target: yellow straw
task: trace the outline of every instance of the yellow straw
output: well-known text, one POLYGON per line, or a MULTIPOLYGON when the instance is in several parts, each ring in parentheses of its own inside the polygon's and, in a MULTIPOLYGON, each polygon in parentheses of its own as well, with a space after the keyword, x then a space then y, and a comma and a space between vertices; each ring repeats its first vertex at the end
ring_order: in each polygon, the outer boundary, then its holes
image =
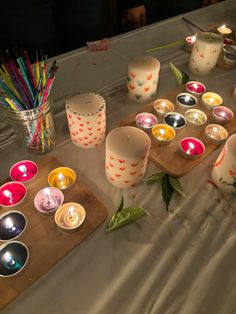
POLYGON ((164 45, 149 49, 145 50, 145 52, 148 52, 146 53, 156 51, 166 48, 181 44, 184 42, 180 40, 176 41, 175 41, 168 44, 164 45))
POLYGON ((14 104, 9 98, 5 96, 4 98, 13 110, 17 110, 17 109, 14 104))
POLYGON ((3 71, 0 67, 0 73, 3 77, 3 78, 7 84, 12 90, 17 97, 20 98, 20 97, 15 87, 12 83, 11 79, 4 65, 2 63, 1 67, 2 65, 3 71))
POLYGON ((36 78, 36 84, 37 86, 40 78, 39 63, 37 60, 35 64, 36 78))

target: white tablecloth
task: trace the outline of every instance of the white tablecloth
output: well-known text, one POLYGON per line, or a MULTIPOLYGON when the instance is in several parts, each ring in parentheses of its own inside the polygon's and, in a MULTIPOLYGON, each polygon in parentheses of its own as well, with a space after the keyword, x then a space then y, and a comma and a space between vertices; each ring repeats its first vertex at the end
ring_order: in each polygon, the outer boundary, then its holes
MULTIPOLYGON (((175 313, 188 314, 232 314, 236 312, 236 199, 231 196, 223 194, 209 183, 210 173, 210 166, 219 154, 221 147, 199 165, 181 179, 187 199, 174 194, 169 213, 165 210, 159 184, 148 186, 141 184, 134 188, 122 191, 110 185, 105 176, 104 167, 105 144, 94 150, 83 150, 78 148, 70 141, 64 107, 66 98, 79 92, 96 91, 105 97, 107 104, 107 132, 118 125, 120 120, 133 111, 138 110, 139 105, 132 105, 119 95, 119 91, 124 85, 128 62, 132 57, 144 54, 144 50, 184 38, 197 30, 178 17, 109 39, 109 51, 88 53, 85 48, 57 57, 59 69, 54 88, 54 107, 57 132, 57 145, 50 153, 66 165, 73 168, 107 207, 109 219, 119 204, 122 193, 126 205, 137 204, 151 212, 136 223, 109 234, 104 233, 108 220, 27 291, 4 310, 5 314, 37 313, 116 314, 171 314, 175 313)), ((210 25, 233 24, 236 19, 236 0, 230 0, 184 15, 190 20, 206 30, 210 25)), ((163 97, 176 86, 176 82, 169 68, 170 61, 186 71, 189 55, 181 50, 179 45, 151 54, 161 61, 161 75, 157 93, 158 98, 163 97)), ((36 158, 15 143, 13 133, 6 120, 1 115, 0 134, 0 179, 6 178, 10 167, 16 160, 36 158)), ((232 97, 232 89, 236 84, 236 69, 226 71, 219 68, 210 76, 201 78, 194 77, 207 85, 207 89, 220 93, 227 105, 236 106, 236 102, 232 97)), ((146 176, 160 170, 149 161, 146 176)))

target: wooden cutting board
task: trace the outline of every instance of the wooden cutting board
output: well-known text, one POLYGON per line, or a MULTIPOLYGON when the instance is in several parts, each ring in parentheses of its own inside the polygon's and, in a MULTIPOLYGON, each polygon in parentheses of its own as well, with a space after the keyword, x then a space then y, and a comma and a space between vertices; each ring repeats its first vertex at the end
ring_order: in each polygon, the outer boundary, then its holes
MULTIPOLYGON (((0 309, 4 308, 8 303, 16 298, 28 288, 34 284, 34 282, 44 275, 58 262, 73 249, 83 240, 91 234, 107 218, 107 209, 93 194, 78 177, 76 182, 70 190, 64 192, 65 202, 76 202, 82 204, 86 211, 86 219, 76 232, 67 234, 60 231, 57 227, 54 221, 54 216, 43 216, 38 213, 33 204, 34 197, 39 190, 48 186, 47 179, 49 172, 56 167, 63 166, 58 160, 53 157, 43 157, 38 165, 39 172, 36 178, 27 184, 27 195, 23 204, 18 206, 16 210, 20 211, 26 216, 27 222, 27 227, 23 234, 15 240, 25 243, 29 250, 29 260, 27 265, 17 277, 0 278, 0 309)), ((8 211, 0 209, 0 214, 8 211)), ((1 240, 0 245, 5 244, 1 240)))

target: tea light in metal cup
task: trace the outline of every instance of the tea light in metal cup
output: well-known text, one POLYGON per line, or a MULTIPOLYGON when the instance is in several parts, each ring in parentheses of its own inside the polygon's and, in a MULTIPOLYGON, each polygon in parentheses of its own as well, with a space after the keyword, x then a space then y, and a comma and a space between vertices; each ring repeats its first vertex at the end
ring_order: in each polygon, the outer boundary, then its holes
POLYGON ((26 227, 27 222, 25 216, 21 213, 17 211, 8 211, 0 216, 0 240, 5 241, 11 240, 16 238, 22 234, 26 227))
POLYGON ((175 130, 176 131, 181 129, 185 127, 186 123, 186 120, 183 115, 180 114, 176 112, 169 112, 171 113, 167 113, 164 117, 164 123, 165 123, 170 126, 174 128, 175 130))
POLYGON ((86 215, 85 208, 81 205, 76 203, 70 202, 71 203, 66 203, 59 207, 55 214, 55 222, 60 229, 67 232, 76 231, 80 225, 84 222, 86 215))
POLYGON ((160 144, 164 144, 169 143, 175 139, 176 133, 174 129, 170 126, 166 124, 156 124, 152 129, 152 134, 156 141, 160 144))
POLYGON ((29 253, 28 249, 26 245, 20 242, 16 241, 12 241, 7 243, 0 246, 0 277, 10 277, 14 276, 18 274, 23 270, 27 263, 29 258, 29 253))
POLYGON ((203 111, 196 109, 190 109, 185 112, 185 117, 188 123, 192 125, 197 127, 201 126, 205 124, 207 120, 207 116, 206 115, 203 111))
POLYGON ((177 95, 176 100, 177 104, 182 107, 186 107, 190 108, 188 107, 193 107, 197 105, 197 98, 189 93, 181 93, 177 95))
POLYGON ((212 109, 212 117, 217 123, 221 124, 225 124, 229 122, 233 119, 234 115, 233 111, 229 108, 225 106, 217 106, 212 109))
POLYGON ((37 210, 41 213, 45 215, 51 214, 57 210, 62 204, 64 200, 64 196, 62 192, 58 188, 52 187, 46 187, 38 192, 35 197, 34 200, 34 204, 37 210))
POLYGON ((232 30, 230 28, 226 27, 226 25, 224 24, 222 25, 221 26, 217 28, 217 32, 221 35, 226 36, 224 35, 228 35, 232 33, 232 30))
POLYGON ((12 166, 9 172, 9 174, 12 180, 22 182, 27 182, 31 180, 36 176, 38 172, 38 168, 36 164, 32 161, 28 160, 24 160, 16 163, 12 166))
POLYGON ((204 134, 205 138, 207 141, 216 145, 219 145, 223 143, 228 137, 228 132, 223 126, 216 124, 210 124, 206 126, 204 134))
POLYGON ((65 190, 72 186, 74 183, 76 179, 76 174, 73 169, 72 169, 68 167, 58 167, 51 171, 48 176, 48 182, 50 186, 58 188, 61 190, 65 190))
POLYGON ((174 105, 170 100, 166 99, 158 99, 154 101, 153 106, 154 112, 158 114, 157 115, 161 117, 170 112, 173 112, 174 110, 174 105))
POLYGON ((13 207, 20 204, 24 199, 26 195, 27 191, 26 187, 21 183, 19 182, 14 181, 10 181, 0 186, 0 206, 8 208, 9 207, 13 207))
POLYGON ((142 112, 144 113, 139 113, 135 118, 135 122, 137 127, 143 130, 151 130, 154 125, 158 123, 158 121, 155 115, 151 114, 152 113, 142 112))
POLYGON ((193 46, 196 40, 196 35, 191 35, 193 36, 189 36, 185 38, 185 41, 184 48, 186 48, 186 50, 191 51, 193 48, 193 46))
POLYGON ((183 138, 180 142, 180 149, 181 153, 185 158, 190 159, 196 159, 202 156, 205 150, 205 146, 204 145, 199 139, 192 137, 185 137, 187 138, 183 138))
POLYGON ((222 97, 216 93, 212 92, 207 92, 202 95, 202 103, 205 108, 209 110, 212 110, 215 106, 219 106, 222 105, 223 101, 222 97))
POLYGON ((186 88, 187 92, 195 94, 197 96, 198 96, 204 93, 205 91, 206 93, 206 86, 201 83, 197 81, 190 81, 186 84, 186 88))

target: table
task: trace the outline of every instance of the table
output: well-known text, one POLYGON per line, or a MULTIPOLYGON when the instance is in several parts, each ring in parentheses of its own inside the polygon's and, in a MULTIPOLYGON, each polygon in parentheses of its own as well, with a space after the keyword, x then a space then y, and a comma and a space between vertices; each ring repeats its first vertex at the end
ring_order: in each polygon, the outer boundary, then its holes
MULTIPOLYGON (((122 105, 122 98, 118 104, 111 95, 125 82, 128 61, 134 56, 143 54, 144 50, 184 38, 196 31, 178 16, 111 39, 108 51, 90 53, 84 48, 57 57, 60 69, 57 76, 53 95, 56 127, 58 137, 56 147, 49 153, 79 173, 82 179, 109 209, 108 220, 119 204, 122 194, 126 205, 138 204, 151 212, 136 223, 109 234, 104 233, 107 222, 102 225, 87 239, 78 246, 48 273, 2 312, 14 314, 33 313, 120 314, 171 314, 175 313, 194 314, 205 314, 216 313, 231 314, 236 313, 236 265, 236 199, 217 190, 209 183, 210 167, 220 152, 220 148, 204 161, 181 179, 187 199, 174 195, 168 214, 163 203, 159 185, 148 186, 141 184, 132 189, 121 191, 110 185, 105 177, 104 164, 105 148, 104 144, 95 150, 82 150, 73 145, 70 141, 64 107, 66 98, 79 92, 93 91, 98 92, 107 100, 107 132, 118 125, 120 120, 133 110, 137 109, 139 105, 122 105)), ((6 120, 1 115, 0 134, 0 150, 1 162, 0 179, 7 177, 10 166, 15 162, 22 159, 38 159, 26 152, 15 143, 13 132, 6 120)), ((187 71, 188 54, 183 52, 178 46, 151 53, 161 61, 161 75, 156 97, 161 98, 170 90, 176 87, 176 82, 168 67, 170 61, 187 71)), ((236 15, 236 4, 234 0, 227 1, 186 14, 187 18, 204 29, 210 24, 219 25, 224 23, 234 24, 236 15)), ((217 68, 213 75, 199 79, 211 90, 220 93, 227 104, 236 105, 232 97, 232 89, 235 84, 236 70, 227 71, 217 68)), ((146 176, 160 170, 149 161, 146 176)))

